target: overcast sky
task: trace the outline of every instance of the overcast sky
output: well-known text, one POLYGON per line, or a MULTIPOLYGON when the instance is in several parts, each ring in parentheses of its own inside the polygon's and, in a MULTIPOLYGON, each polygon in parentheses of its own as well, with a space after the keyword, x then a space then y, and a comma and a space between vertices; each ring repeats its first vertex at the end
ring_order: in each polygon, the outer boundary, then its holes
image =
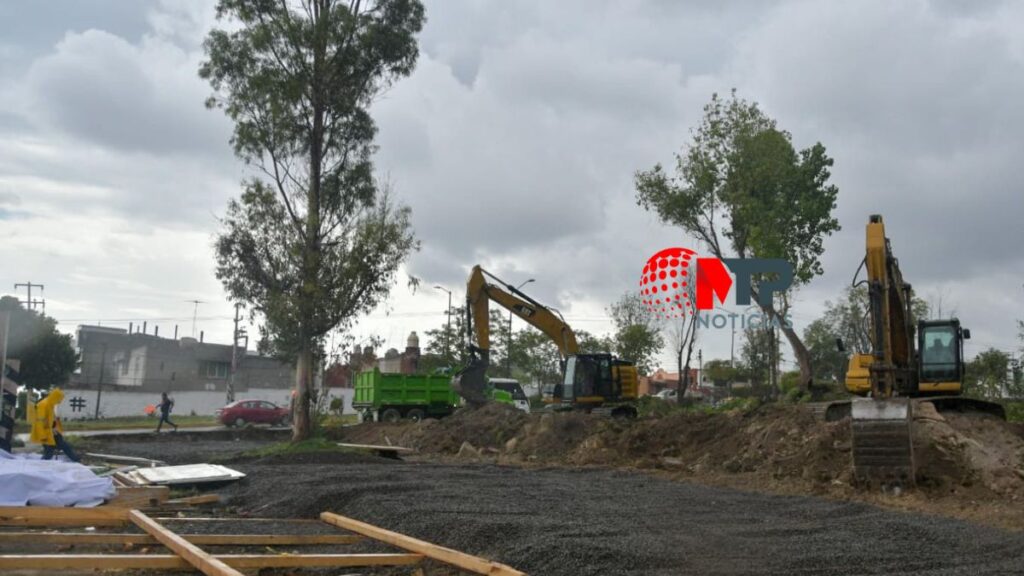
MULTIPOLYGON (((864 250, 863 227, 870 213, 882 213, 905 275, 920 295, 953 310, 973 332, 968 355, 990 346, 1010 351, 1017 349, 1015 319, 1024 317, 1024 198, 1021 171, 1024 143, 1024 4, 1009 2, 719 2, 716 1, 429 1, 418 68, 374 106, 380 129, 377 167, 411 208, 422 250, 408 262, 408 272, 424 279, 415 295, 400 282, 388 303, 357 326, 357 338, 376 334, 400 349, 407 334, 443 324, 447 295, 431 287, 441 283, 462 299, 467 270, 477 262, 515 284, 535 277, 528 292, 563 311, 574 327, 595 332, 610 330, 605 307, 621 293, 635 289, 645 259, 665 246, 697 244, 635 205, 633 171, 673 161, 712 93, 736 88, 741 97, 758 101, 803 148, 820 140, 834 159, 833 182, 840 188, 837 215, 844 229, 826 242, 825 274, 799 292, 793 318, 801 328, 849 283, 864 250)), ((82 322, 125 327, 130 320, 191 335, 193 300, 200 300, 197 325, 209 341, 229 342, 232 309, 213 274, 212 239, 225 206, 246 173, 229 149, 230 122, 202 105, 210 90, 197 75, 202 39, 214 23, 212 1, 0 0, 0 290, 12 293, 15 281, 45 284, 46 310, 69 332, 82 322)), ((730 332, 703 334, 704 359, 729 356, 730 332)))

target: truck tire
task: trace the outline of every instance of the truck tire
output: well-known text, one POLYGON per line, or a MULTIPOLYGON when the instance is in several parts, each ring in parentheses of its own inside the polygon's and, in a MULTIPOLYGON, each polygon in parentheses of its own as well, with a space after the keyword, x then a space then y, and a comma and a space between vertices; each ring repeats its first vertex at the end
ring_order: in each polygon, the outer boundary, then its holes
POLYGON ((419 422, 426 418, 426 414, 424 410, 418 408, 414 408, 407 412, 406 417, 411 421, 415 422, 419 422))
POLYGON ((387 408, 381 412, 380 417, 380 421, 390 423, 398 423, 401 419, 401 414, 398 409, 392 408, 387 408))

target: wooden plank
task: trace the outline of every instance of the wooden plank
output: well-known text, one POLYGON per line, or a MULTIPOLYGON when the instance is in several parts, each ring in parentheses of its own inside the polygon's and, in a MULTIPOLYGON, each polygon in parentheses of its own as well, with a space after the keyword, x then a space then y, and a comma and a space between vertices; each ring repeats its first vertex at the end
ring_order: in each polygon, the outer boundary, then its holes
MULTIPOLYGON (((361 541, 365 538, 357 535, 339 534, 179 534, 182 538, 196 545, 302 545, 353 544, 361 541)), ((87 545, 150 545, 159 543, 156 539, 147 534, 101 533, 85 532, 62 533, 46 532, 0 532, 0 544, 11 543, 37 543, 87 545)))
POLYGON ((337 443, 338 446, 346 448, 371 450, 408 453, 415 452, 415 450, 411 448, 394 446, 380 445, 367 445, 361 444, 337 443))
POLYGON ((127 523, 129 510, 125 508, 104 506, 91 508, 58 507, 44 507, 26 506, 24 507, 0 507, 0 525, 45 526, 106 526, 119 525, 127 523))
MULTIPOLYGON (((35 570, 105 570, 128 569, 173 569, 190 570, 194 567, 178 555, 108 555, 83 554, 79 555, 0 555, 0 570, 30 569, 35 570)), ((422 561, 423 556, 416 554, 316 554, 312 555, 223 555, 212 557, 215 561, 225 564, 227 569, 233 572, 237 569, 311 567, 347 567, 402 566, 414 565, 422 561)))
POLYGON ((107 506, 115 506, 125 508, 154 508, 159 506, 168 501, 170 494, 170 489, 166 486, 128 486, 117 488, 117 495, 106 503, 107 506))
POLYGON ((163 466, 166 462, 147 458, 127 456, 114 455, 86 452, 84 456, 103 461, 116 463, 139 464, 163 466))
POLYGON ((525 573, 508 566, 421 540, 336 514, 329 512, 322 512, 320 518, 325 522, 401 548, 475 573, 496 576, 525 576, 525 573))
POLYGON ((173 499, 166 502, 169 505, 197 505, 215 503, 219 503, 221 499, 220 494, 205 494, 195 496, 173 499))
POLYGON ((222 561, 211 556, 201 549, 161 525, 138 510, 131 510, 128 514, 128 518, 137 526, 152 536, 165 546, 183 558, 194 567, 208 576, 242 576, 241 572, 230 567, 222 561))
POLYGON ((277 518, 255 517, 192 517, 170 516, 166 517, 162 516, 154 516, 150 518, 162 523, 172 522, 261 522, 308 524, 313 523, 320 524, 318 520, 303 518, 277 518))

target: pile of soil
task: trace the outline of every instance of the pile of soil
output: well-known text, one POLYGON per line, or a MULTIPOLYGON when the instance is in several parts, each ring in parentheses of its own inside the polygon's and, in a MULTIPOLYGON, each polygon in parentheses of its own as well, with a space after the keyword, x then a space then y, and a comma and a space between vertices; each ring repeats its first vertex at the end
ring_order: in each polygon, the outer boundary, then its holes
MULTIPOLYGON (((626 420, 576 413, 525 414, 506 405, 494 404, 478 409, 462 409, 450 418, 413 424, 366 424, 344 429, 346 441, 366 443, 388 442, 417 449, 426 454, 452 455, 468 459, 490 459, 503 464, 528 464, 650 469, 666 471, 678 476, 700 478, 744 477, 765 488, 793 485, 816 492, 849 493, 852 477, 850 421, 825 422, 807 405, 765 404, 752 410, 715 413, 679 410, 665 415, 626 420)), ((1024 498, 1024 427, 986 415, 950 413, 938 414, 927 404, 917 414, 914 443, 918 468, 918 488, 932 494, 965 493, 977 498, 1024 498)))

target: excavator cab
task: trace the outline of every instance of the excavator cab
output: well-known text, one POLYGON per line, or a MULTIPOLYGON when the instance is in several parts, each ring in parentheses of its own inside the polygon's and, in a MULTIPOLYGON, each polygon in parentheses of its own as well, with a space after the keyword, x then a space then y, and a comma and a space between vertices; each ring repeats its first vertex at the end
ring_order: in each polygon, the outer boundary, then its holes
POLYGON ((601 354, 575 354, 566 359, 563 382, 555 387, 553 403, 585 408, 589 410, 600 407, 606 408, 614 415, 622 415, 635 416, 635 409, 625 403, 636 399, 637 391, 636 368, 632 362, 618 359, 607 353, 601 354))
POLYGON ((958 319, 950 320, 925 321, 919 322, 918 335, 919 365, 919 379, 918 392, 923 394, 934 393, 960 393, 964 374, 963 341, 970 338, 970 331, 961 327, 958 319))
POLYGON ((563 382, 560 391, 560 396, 556 394, 557 399, 562 402, 588 401, 585 399, 599 397, 603 398, 618 396, 612 376, 612 357, 608 354, 578 354, 567 358, 563 382))

